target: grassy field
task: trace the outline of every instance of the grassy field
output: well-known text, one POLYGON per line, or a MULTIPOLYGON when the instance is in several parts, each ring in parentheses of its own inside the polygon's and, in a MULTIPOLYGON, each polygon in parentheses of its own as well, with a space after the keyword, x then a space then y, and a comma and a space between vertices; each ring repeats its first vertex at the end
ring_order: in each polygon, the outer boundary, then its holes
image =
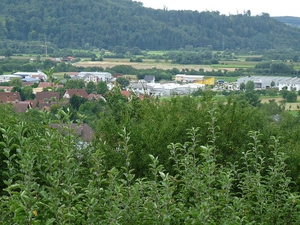
MULTIPOLYGON (((300 96, 298 96, 298 98, 296 102, 290 103, 287 102, 283 105, 285 105, 285 109, 288 110, 294 111, 298 111, 298 107, 300 107, 300 96)), ((274 99, 276 103, 281 104, 281 103, 284 99, 282 97, 278 96, 274 97, 262 97, 261 99, 261 103, 269 103, 269 99, 270 100, 274 99)))
POLYGON ((189 69, 189 70, 193 69, 197 71, 201 69, 205 71, 212 71, 212 67, 208 65, 190 65, 172 64, 169 60, 167 63, 164 59, 159 61, 152 59, 144 59, 143 62, 130 62, 129 59, 116 59, 106 58, 102 61, 83 61, 73 64, 76 66, 88 67, 95 66, 103 67, 104 69, 113 67, 117 65, 129 65, 137 69, 150 69, 152 68, 165 69, 163 70, 176 68, 180 70, 185 69, 189 69))
POLYGON ((244 69, 250 68, 254 68, 257 63, 258 62, 253 62, 237 61, 220 61, 219 64, 216 64, 210 66, 215 69, 220 69, 234 70, 240 68, 246 68, 244 69))

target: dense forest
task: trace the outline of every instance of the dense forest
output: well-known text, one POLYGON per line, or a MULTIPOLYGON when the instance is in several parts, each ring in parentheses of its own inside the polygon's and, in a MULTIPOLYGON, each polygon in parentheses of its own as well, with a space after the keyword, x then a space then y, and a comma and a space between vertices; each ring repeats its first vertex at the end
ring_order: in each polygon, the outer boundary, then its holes
POLYGON ((142 3, 129 0, 104 0, 100 1, 92 0, 81 0, 76 2, 69 0, 60 1, 56 0, 41 1, 37 0, 2 0, 0 4, 0 48, 10 48, 16 53, 23 53, 32 46, 47 46, 50 52, 52 48, 73 48, 84 49, 99 48, 111 49, 116 46, 137 47, 141 49, 162 50, 178 49, 187 45, 195 47, 203 47, 215 50, 236 49, 247 49, 251 50, 266 49, 279 49, 288 48, 299 50, 300 42, 300 30, 270 17, 267 13, 257 16, 252 16, 249 10, 241 14, 225 16, 219 13, 206 11, 202 12, 181 10, 159 10, 143 7, 142 3))

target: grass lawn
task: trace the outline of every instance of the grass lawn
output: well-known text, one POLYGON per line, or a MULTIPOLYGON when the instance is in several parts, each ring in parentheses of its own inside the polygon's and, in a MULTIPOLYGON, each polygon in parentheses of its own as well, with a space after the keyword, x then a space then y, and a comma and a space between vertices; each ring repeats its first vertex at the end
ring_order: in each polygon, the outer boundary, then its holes
POLYGON ((150 54, 155 55, 162 55, 166 53, 168 51, 148 51, 147 54, 152 55, 150 54))
POLYGON ((215 76, 215 81, 220 80, 224 80, 226 82, 236 82, 239 77, 225 77, 215 76))
POLYGON ((222 68, 246 68, 244 69, 249 68, 254 68, 257 63, 258 62, 253 62, 237 61, 220 61, 219 64, 214 64, 210 66, 213 68, 217 68, 215 69, 222 68))

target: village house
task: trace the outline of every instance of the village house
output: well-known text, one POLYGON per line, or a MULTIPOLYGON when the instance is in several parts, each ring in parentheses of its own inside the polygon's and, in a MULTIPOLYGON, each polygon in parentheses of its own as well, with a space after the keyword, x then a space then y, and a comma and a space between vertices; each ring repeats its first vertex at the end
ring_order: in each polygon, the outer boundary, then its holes
POLYGON ((3 90, 5 92, 11 92, 11 91, 13 87, 14 86, 0 86, 0 90, 3 90))
POLYGON ((76 95, 80 97, 87 98, 88 98, 88 95, 85 89, 67 89, 64 94, 63 97, 64 98, 70 99, 73 95, 76 95))
POLYGON ((99 94, 94 94, 92 93, 88 95, 87 99, 90 101, 96 101, 100 99, 101 99, 106 102, 106 100, 103 96, 99 94))
POLYGON ((85 83, 87 83, 91 81, 97 84, 97 83, 101 81, 106 82, 110 82, 112 78, 112 77, 111 73, 105 72, 81 72, 76 76, 75 76, 70 79, 83 79, 85 83))
POLYGON ((37 92, 36 95, 36 100, 40 103, 58 103, 60 99, 60 95, 59 92, 37 92))
POLYGON ((71 56, 67 56, 69 57, 62 58, 61 61, 66 62, 73 62, 77 59, 71 56))
POLYGON ((21 97, 19 92, 0 92, 0 103, 15 102, 19 102, 21 101, 21 97))
POLYGON ((155 83, 155 76, 151 75, 145 75, 144 80, 145 82, 150 83, 155 83))
POLYGON ((148 94, 149 96, 150 92, 148 88, 147 82, 143 81, 140 81, 136 82, 131 82, 128 88, 129 89, 137 94, 148 94))
POLYGON ((15 112, 23 113, 28 111, 28 110, 33 108, 33 104, 31 102, 27 101, 18 101, 16 102, 12 102, 12 104, 13 108, 17 111, 15 112))
POLYGON ((70 125, 66 124, 51 124, 50 126, 55 129, 56 129, 63 135, 68 135, 70 130, 75 136, 76 136, 80 138, 83 142, 88 144, 92 139, 94 135, 94 131, 92 129, 89 125, 85 123, 79 124, 74 123, 70 125))

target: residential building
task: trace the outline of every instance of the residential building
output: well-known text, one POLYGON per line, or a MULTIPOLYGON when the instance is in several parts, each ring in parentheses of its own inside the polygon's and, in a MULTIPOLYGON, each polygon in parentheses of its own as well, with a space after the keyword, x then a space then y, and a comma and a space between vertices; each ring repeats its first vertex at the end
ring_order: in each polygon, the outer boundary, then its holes
POLYGON ((80 124, 78 124, 74 123, 70 125, 66 124, 51 124, 50 126, 55 129, 56 129, 63 135, 68 135, 70 130, 73 134, 77 136, 81 139, 86 143, 92 142, 91 141, 94 135, 94 132, 91 127, 87 124, 86 123, 80 124))
POLYGON ((155 76, 151 75, 145 75, 144 80, 145 82, 150 83, 155 83, 155 76))
POLYGON ((12 102, 13 109, 14 107, 16 111, 20 113, 26 112, 30 109, 33 108, 32 104, 31 102, 23 101, 19 101, 15 102, 12 102))
POLYGON ((37 92, 36 95, 36 100, 40 103, 55 103, 59 102, 60 98, 60 96, 59 92, 37 92))
POLYGON ((67 89, 63 96, 63 98, 67 98, 68 99, 72 97, 74 95, 76 95, 84 98, 88 98, 88 95, 85 89, 67 89))
POLYGON ((112 77, 111 73, 105 72, 81 72, 76 76, 75 76, 70 79, 82 79, 87 83, 91 81, 94 81, 92 82, 97 83, 101 81, 106 82, 110 82, 112 78, 112 77))
POLYGON ((0 92, 0 103, 15 102, 20 102, 21 100, 20 93, 18 92, 0 92))
POLYGON ((0 89, 4 90, 4 92, 11 92, 11 91, 13 88, 13 86, 0 86, 0 89))

